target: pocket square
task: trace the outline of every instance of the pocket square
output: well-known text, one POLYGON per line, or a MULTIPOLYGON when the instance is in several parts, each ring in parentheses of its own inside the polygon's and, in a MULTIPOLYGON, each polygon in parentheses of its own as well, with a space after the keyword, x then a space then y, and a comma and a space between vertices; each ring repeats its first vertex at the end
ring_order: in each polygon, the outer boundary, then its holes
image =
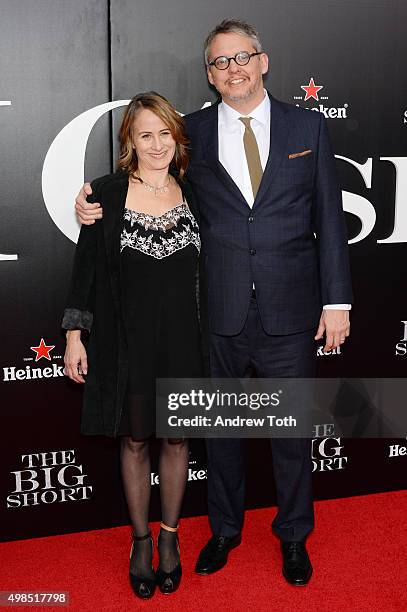
POLYGON ((288 158, 291 159, 308 155, 312 153, 312 150, 308 149, 297 153, 292 153, 288 155, 288 158))

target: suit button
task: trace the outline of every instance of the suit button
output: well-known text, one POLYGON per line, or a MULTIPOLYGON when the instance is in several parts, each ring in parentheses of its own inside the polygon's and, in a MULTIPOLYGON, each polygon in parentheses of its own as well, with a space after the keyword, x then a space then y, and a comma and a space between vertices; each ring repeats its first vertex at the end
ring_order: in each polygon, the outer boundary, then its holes
POLYGON ((254 249, 250 249, 250 255, 254 255, 256 254, 256 250, 254 249))
POLYGON ((251 217, 248 217, 248 222, 251 223, 254 221, 254 217, 253 216, 249 216, 251 217))

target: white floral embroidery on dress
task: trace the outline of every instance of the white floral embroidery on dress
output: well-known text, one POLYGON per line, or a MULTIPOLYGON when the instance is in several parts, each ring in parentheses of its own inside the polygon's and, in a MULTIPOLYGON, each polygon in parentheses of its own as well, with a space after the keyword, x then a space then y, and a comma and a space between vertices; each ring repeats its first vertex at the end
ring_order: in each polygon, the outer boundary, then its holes
POLYGON ((194 245, 199 252, 201 247, 198 225, 189 208, 186 204, 182 203, 158 217, 125 208, 124 219, 129 222, 131 228, 136 224, 142 227, 129 232, 124 227, 121 234, 120 251, 122 251, 126 246, 158 259, 170 256, 173 253, 186 247, 190 244, 194 245), (146 231, 152 230, 158 233, 145 236, 141 235, 142 229, 146 231), (179 223, 180 219, 185 219, 187 223, 179 223), (161 232, 166 233, 169 237, 163 236, 161 232), (184 229, 177 229, 180 225, 184 229))

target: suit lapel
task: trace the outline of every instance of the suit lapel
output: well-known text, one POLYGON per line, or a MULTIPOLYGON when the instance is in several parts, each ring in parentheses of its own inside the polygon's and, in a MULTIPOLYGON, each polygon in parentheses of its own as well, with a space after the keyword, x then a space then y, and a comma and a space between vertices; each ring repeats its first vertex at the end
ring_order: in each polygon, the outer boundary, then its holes
POLYGON ((270 147, 268 159, 264 171, 261 183, 253 206, 257 206, 262 199, 268 192, 281 163, 287 153, 287 147, 289 127, 286 117, 286 112, 283 106, 269 94, 271 104, 270 109, 271 114, 270 127, 270 147))
POLYGON ((224 185, 231 193, 237 199, 248 206, 247 202, 240 190, 219 160, 218 125, 218 107, 219 103, 210 106, 211 112, 208 112, 208 115, 201 129, 202 133, 202 141, 207 163, 213 170, 224 185))

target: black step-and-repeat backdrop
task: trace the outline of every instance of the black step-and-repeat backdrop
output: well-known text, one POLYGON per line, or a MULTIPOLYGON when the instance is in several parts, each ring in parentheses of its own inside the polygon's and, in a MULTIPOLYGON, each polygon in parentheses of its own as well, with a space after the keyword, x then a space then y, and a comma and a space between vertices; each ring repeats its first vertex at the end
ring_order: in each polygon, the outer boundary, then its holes
MULTIPOLYGON (((63 377, 64 344, 60 324, 78 229, 73 210, 73 199, 83 181, 111 171, 117 152, 116 135, 123 107, 134 93, 153 88, 168 97, 183 114, 215 101, 214 93, 207 85, 201 48, 207 32, 224 17, 239 16, 257 25, 272 64, 265 84, 276 97, 327 116, 342 183, 344 208, 347 214, 355 303, 352 313, 352 336, 344 347, 325 355, 318 346, 319 371, 322 376, 404 377, 407 360, 407 302, 405 284, 407 229, 407 75, 405 70, 407 5, 401 0, 272 0, 205 3, 195 0, 74 0, 2 0, 0 30, 0 111, 1 225, 0 229, 1 327, 0 359, 1 397, 0 525, 2 541, 126 524, 128 520, 120 480, 116 440, 79 435, 81 389, 63 377)), ((405 488, 407 464, 406 439, 337 439, 328 422, 315 430, 313 453, 316 499, 320 499, 405 488)), ((261 439, 247 443, 247 507, 274 505, 269 443, 261 439)), ((206 514, 206 468, 203 442, 192 442, 189 479, 183 515, 206 514)), ((156 465, 152 475, 152 518, 160 517, 156 465)))

